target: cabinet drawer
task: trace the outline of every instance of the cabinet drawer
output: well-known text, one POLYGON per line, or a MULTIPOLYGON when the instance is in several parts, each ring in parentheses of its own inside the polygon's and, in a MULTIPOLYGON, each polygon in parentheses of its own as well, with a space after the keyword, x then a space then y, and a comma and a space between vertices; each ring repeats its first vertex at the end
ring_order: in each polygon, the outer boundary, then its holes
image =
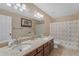
POLYGON ((40 52, 35 55, 37 56, 43 56, 43 50, 41 51, 40 52))
POLYGON ((48 46, 48 42, 44 44, 44 48, 48 46))
POLYGON ((25 55, 26 56, 35 56, 37 54, 37 50, 35 50, 25 55))
POLYGON ((43 50, 43 46, 41 46, 37 49, 37 53, 43 50))

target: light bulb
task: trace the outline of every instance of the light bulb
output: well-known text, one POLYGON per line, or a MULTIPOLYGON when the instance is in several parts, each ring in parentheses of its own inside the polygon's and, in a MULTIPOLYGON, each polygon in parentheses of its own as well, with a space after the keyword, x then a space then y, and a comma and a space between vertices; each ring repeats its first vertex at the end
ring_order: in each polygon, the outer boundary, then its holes
POLYGON ((40 15, 39 17, 36 13, 34 16, 34 17, 39 18, 40 18, 40 15))
POLYGON ((23 9, 21 8, 18 10, 23 11, 23 9))
POLYGON ((19 3, 15 5, 18 7, 21 7, 20 3, 19 3))
POLYGON ((26 9, 26 5, 24 4, 22 4, 22 9, 26 10, 24 9, 26 9))
POLYGON ((38 15, 42 18, 43 18, 43 15, 42 14, 38 15))
POLYGON ((10 7, 12 6, 11 3, 7 3, 6 5, 10 7))
POLYGON ((16 9, 18 9, 18 7, 16 6, 13 7, 16 9))

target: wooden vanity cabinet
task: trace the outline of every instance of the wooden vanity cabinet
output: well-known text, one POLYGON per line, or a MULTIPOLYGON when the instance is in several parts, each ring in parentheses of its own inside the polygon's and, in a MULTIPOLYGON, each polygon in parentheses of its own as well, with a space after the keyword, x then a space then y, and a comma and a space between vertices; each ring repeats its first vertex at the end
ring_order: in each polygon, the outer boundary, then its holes
POLYGON ((53 49, 54 44, 53 39, 51 40, 39 47, 33 51, 23 56, 48 56, 53 49))

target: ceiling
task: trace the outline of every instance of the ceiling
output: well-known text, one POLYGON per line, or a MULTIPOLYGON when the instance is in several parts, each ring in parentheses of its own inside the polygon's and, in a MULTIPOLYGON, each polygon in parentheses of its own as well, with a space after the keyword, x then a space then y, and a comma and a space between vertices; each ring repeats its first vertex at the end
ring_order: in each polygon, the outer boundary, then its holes
POLYGON ((60 17, 70 15, 75 13, 79 11, 79 3, 34 3, 34 5, 35 5, 43 11, 52 17, 60 17))
MULTIPOLYGON (((70 15, 75 13, 79 11, 79 3, 34 3, 34 5, 35 5, 43 11, 49 15, 54 18, 59 17, 70 15)), ((17 10, 16 10, 13 8, 11 8, 5 5, 7 4, 4 3, 2 4, 0 4, 0 9, 2 9, 12 12, 17 13, 21 15, 29 17, 35 19, 39 21, 43 19, 39 19, 35 17, 34 16, 34 15, 31 11, 27 10, 23 12, 21 12, 17 10)))

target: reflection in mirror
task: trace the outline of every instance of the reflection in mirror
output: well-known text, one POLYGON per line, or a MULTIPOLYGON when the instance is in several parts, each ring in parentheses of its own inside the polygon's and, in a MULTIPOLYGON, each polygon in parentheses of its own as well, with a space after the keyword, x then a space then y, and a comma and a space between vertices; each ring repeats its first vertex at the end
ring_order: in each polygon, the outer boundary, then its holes
POLYGON ((12 20, 10 16, 0 15, 0 43, 10 41, 11 39, 12 34, 11 36, 12 32, 11 31, 12 29, 10 28, 12 28, 11 24, 11 20, 12 20))
POLYGON ((44 36, 44 24, 37 24, 36 27, 36 34, 39 38, 40 37, 44 36))

